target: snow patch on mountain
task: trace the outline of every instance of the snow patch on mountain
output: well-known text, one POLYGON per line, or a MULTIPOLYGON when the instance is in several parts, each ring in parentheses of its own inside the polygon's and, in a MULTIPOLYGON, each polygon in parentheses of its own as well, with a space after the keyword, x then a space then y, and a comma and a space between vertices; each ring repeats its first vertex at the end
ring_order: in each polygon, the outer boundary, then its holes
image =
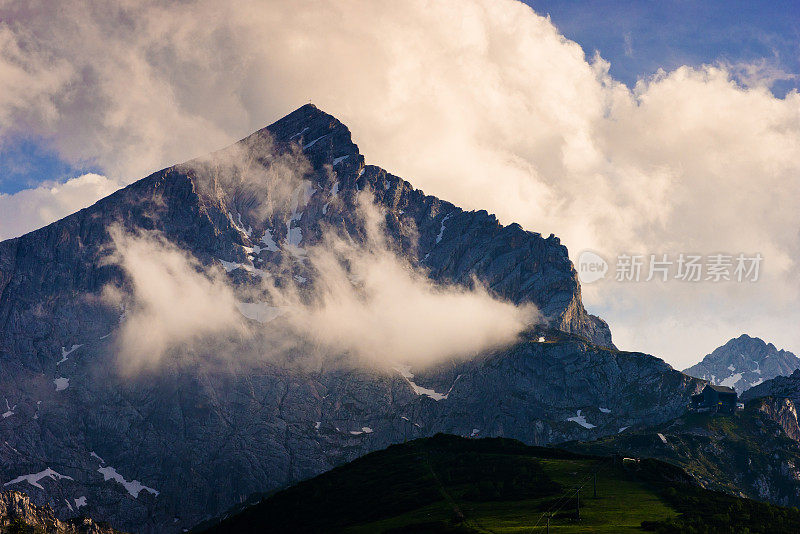
POLYGON ((260 242, 265 245, 265 250, 278 253, 279 249, 270 229, 266 229, 263 236, 261 237, 260 242))
POLYGON ((59 377, 53 380, 53 381, 56 391, 62 391, 68 388, 69 386, 69 378, 61 377, 59 377))
POLYGON ((311 147, 319 141, 324 138, 328 136, 330 134, 326 134, 326 135, 321 136, 304 145, 303 146, 303 150, 305 150, 311 147))
MULTIPOLYGON (((338 195, 339 187, 339 183, 338 181, 334 183, 330 192, 331 196, 332 199, 337 197, 338 195)), ((328 209, 330 204, 330 200, 329 202, 327 202, 323 205, 322 210, 323 215, 327 214, 328 209)))
POLYGON ((300 244, 303 238, 302 229, 298 227, 292 227, 290 223, 294 221, 294 219, 287 224, 287 234, 286 243, 290 252, 296 256, 303 254, 300 244))
POLYGON ((719 382, 719 385, 730 387, 734 387, 742 378, 742 373, 736 373, 727 377, 723 380, 719 382))
POLYGON ((10 405, 6 397, 5 401, 7 408, 7 409, 4 413, 0 414, 0 416, 4 419, 5 419, 15 414, 14 410, 15 410, 17 406, 16 403, 12 408, 10 405))
POLYGON ((452 216, 452 213, 444 217, 442 221, 441 222, 440 230, 436 238, 436 244, 440 243, 443 238, 444 233, 446 228, 445 224, 448 219, 452 216))
POLYGON ((108 466, 109 467, 101 467, 96 470, 103 475, 105 481, 113 480, 121 484, 127 490, 129 494, 135 498, 138 498, 139 493, 143 490, 156 496, 160 495, 158 491, 142 484, 136 480, 128 481, 112 467, 108 466))
POLYGON ((226 260, 218 259, 225 271, 229 273, 234 271, 238 269, 242 269, 246 271, 256 275, 262 278, 269 277, 268 273, 263 270, 247 264, 227 261, 226 260))
POLYGON ((400 418, 405 421, 410 423, 418 428, 422 428, 422 424, 421 426, 419 423, 412 421, 407 417, 405 416, 401 416, 400 418))
POLYGON ((585 417, 582 413, 582 410, 577 410, 577 415, 573 417, 567 418, 567 422, 568 421, 574 422, 587 429, 595 428, 597 425, 592 424, 587 421, 585 417))
POLYGON ((456 379, 448 392, 444 394, 436 392, 435 390, 423 387, 417 384, 413 380, 414 376, 411 371, 411 367, 406 365, 396 366, 393 368, 405 379, 412 389, 417 395, 425 395, 437 401, 446 400, 451 392, 453 387, 460 377, 460 374, 456 379))
POLYGON ((307 127, 304 127, 302 130, 296 133, 289 137, 290 140, 301 136, 311 128, 307 127))
POLYGON ((69 355, 79 348, 83 346, 83 344, 73 344, 70 349, 66 349, 66 347, 61 347, 62 353, 62 358, 55 365, 59 365, 67 360, 69 355))
POLYGON ((231 224, 235 229, 249 238, 252 234, 252 227, 245 228, 241 218, 241 214, 237 214, 238 223, 234 218, 232 214, 230 212, 226 213, 231 224))
POLYGON ((254 261, 254 256, 258 256, 262 249, 259 245, 254 245, 249 247, 247 246, 242 246, 242 248, 246 253, 251 261, 254 261))
POLYGON ((240 313, 247 318, 263 324, 271 321, 286 312, 283 308, 275 307, 263 302, 255 302, 251 303, 247 302, 236 302, 236 305, 240 313))
POLYGON ((301 220, 304 212, 301 208, 305 208, 309 201, 316 191, 313 185, 310 181, 304 180, 303 184, 297 187, 292 196, 292 202, 291 206, 292 212, 289 219, 286 224, 287 231, 286 242, 286 248, 292 255, 300 259, 305 257, 305 252, 301 247, 303 236, 302 229, 294 225, 301 220))
POLYGON ((46 469, 37 473, 22 475, 4 484, 4 486, 8 486, 26 481, 33 486, 40 489, 44 489, 39 482, 44 478, 50 478, 57 481, 62 479, 71 480, 75 480, 71 477, 59 473, 48 467, 46 469))

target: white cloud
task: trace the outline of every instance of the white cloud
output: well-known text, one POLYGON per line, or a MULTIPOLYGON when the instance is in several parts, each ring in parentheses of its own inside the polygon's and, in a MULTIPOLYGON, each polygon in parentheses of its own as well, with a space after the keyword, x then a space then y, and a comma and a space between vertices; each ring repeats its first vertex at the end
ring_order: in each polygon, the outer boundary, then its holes
POLYGON ((368 160, 406 178, 419 187, 468 208, 484 208, 533 230, 560 235, 574 256, 586 247, 610 257, 622 252, 761 252, 765 258, 763 280, 749 287, 597 284, 584 290, 589 306, 609 320, 619 346, 655 352, 681 368, 743 330, 800 350, 797 309, 800 212, 789 202, 800 194, 800 95, 794 92, 776 99, 765 86, 784 75, 758 65, 683 67, 642 81, 632 91, 608 77, 608 65, 600 58, 586 59, 580 47, 561 36, 551 23, 519 2, 487 0, 394 3, 345 1, 326 3, 247 2, 127 3, 117 9, 100 2, 65 2, 57 18, 47 9, 29 10, 23 2, 5 2, 0 9, 0 73, 0 126, 0 139, 20 130, 50 139, 63 158, 95 162, 114 180, 129 181, 151 171, 225 145, 310 100, 347 123, 368 160), (689 325, 690 337, 673 330, 681 324, 689 325), (750 80, 745 88, 731 80, 744 75, 750 80))
POLYGON ((62 184, 43 184, 36 188, 23 190, 14 194, 0 194, 0 240, 18 236, 46 225, 90 205, 116 190, 121 185, 103 176, 89 173, 69 180, 62 184))
POLYGON ((777 56, 772 58, 762 58, 756 61, 731 63, 727 62, 719 62, 723 67, 730 71, 735 78, 747 87, 763 87, 768 88, 779 81, 788 81, 797 79, 798 75, 788 72, 780 66, 777 56))
POLYGON ((211 346, 215 337, 235 333, 241 322, 233 292, 220 269, 206 269, 191 255, 166 240, 159 233, 147 232, 132 234, 116 225, 108 229, 113 243, 113 254, 108 261, 119 265, 127 275, 129 286, 126 290, 112 286, 105 287, 104 298, 109 305, 123 306, 125 312, 115 339, 121 371, 128 373, 158 367, 169 354, 182 357, 211 346))
POLYGON ((116 226, 109 228, 114 250, 109 261, 120 266, 130 282, 125 287, 107 286, 104 293, 106 303, 126 310, 114 338, 122 373, 135 373, 189 361, 204 364, 244 365, 265 358, 303 365, 320 357, 348 355, 358 364, 387 369, 401 363, 421 367, 452 358, 463 358, 513 342, 524 328, 538 321, 538 312, 530 305, 520 307, 494 298, 478 284, 474 289, 434 284, 424 273, 393 253, 383 237, 382 214, 366 197, 360 204, 366 227, 366 241, 360 245, 330 232, 321 244, 307 249, 307 264, 315 274, 309 289, 300 290, 288 279, 277 285, 268 277, 262 281, 266 295, 254 288, 234 290, 219 267, 204 267, 194 257, 154 232, 129 233, 116 226), (247 324, 239 310, 256 307, 241 304, 239 297, 251 299, 267 296, 274 306, 258 305, 272 312, 270 320, 247 324))
POLYGON ((383 216, 365 193, 359 198, 360 214, 366 222, 365 242, 356 246, 352 240, 329 234, 321 244, 308 249, 308 261, 315 272, 311 300, 299 298, 298 293, 274 286, 268 289, 274 301, 287 309, 287 319, 292 330, 301 336, 327 348, 328 352, 341 352, 356 355, 362 362, 386 366, 401 363, 421 367, 450 358, 463 358, 513 342, 524 328, 538 322, 538 312, 532 305, 518 306, 494 298, 478 283, 473 289, 432 283, 423 270, 414 267, 393 252, 384 237, 383 216))

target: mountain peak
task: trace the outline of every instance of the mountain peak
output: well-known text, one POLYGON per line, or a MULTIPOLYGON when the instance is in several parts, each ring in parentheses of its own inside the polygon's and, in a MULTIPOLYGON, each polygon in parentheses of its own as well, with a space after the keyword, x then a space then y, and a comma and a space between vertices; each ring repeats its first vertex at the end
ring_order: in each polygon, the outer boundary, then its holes
POLYGON ((743 334, 736 338, 733 338, 704 357, 701 362, 684 370, 686 374, 709 381, 714 384, 732 387, 741 393, 747 389, 777 376, 788 375, 800 367, 800 358, 785 350, 778 350, 773 344, 747 334, 743 334))
MULTIPOLYGON (((362 169, 365 159, 360 153, 358 146, 353 142, 351 133, 348 127, 334 116, 320 109, 311 102, 298 108, 285 116, 236 143, 234 147, 245 148, 246 152, 256 156, 268 156, 270 151, 284 152, 298 147, 314 169, 321 169, 324 165, 339 166, 342 172, 362 169)), ((219 152, 224 152, 232 147, 219 152)))
MULTIPOLYGON (((609 327, 582 307, 578 278, 563 244, 515 225, 504 226, 484 210, 468 211, 414 188, 409 182, 365 162, 344 123, 312 105, 307 105, 216 154, 163 169, 60 221, 0 245, 0 353, 5 371, 0 377, 6 412, 0 426, 0 444, 26 453, 6 454, 0 470, 2 480, 35 481, 61 466, 58 483, 76 497, 85 495, 100 517, 141 532, 167 532, 187 528, 208 513, 220 513, 240 495, 271 490, 308 477, 375 448, 440 430, 454 430, 467 435, 513 435, 541 443, 582 438, 643 421, 656 422, 678 415, 698 383, 652 357, 597 348, 612 346, 609 327), (536 307, 550 323, 539 341, 518 339, 511 348, 492 350, 436 368, 376 374, 284 366, 259 353, 261 344, 220 334, 229 356, 258 352, 253 373, 203 372, 198 378, 189 367, 127 380, 114 372, 117 343, 137 309, 131 269, 107 260, 115 245, 108 228, 158 235, 159 240, 192 259, 188 268, 155 267, 157 287, 177 286, 199 266, 211 266, 235 303, 233 322, 262 323, 275 304, 264 290, 265 277, 273 287, 312 293, 320 275, 309 252, 323 244, 329 230, 370 252, 361 205, 364 191, 368 191, 381 215, 389 253, 437 286, 471 288, 477 280, 498 299, 536 307), (106 287, 120 288, 118 303, 100 298, 106 287), (171 459, 192 457, 192 469, 171 459), (242 429, 232 442, 229 428, 242 429)), ((196 348, 172 328, 163 333, 180 357, 196 348)), ((37 503, 48 501, 47 486, 27 485, 37 503)), ((185 312, 171 305, 151 326, 185 312)), ((51 501, 58 514, 71 514, 69 501, 51 501)))
POLYGON ((307 103, 284 116, 261 130, 268 130, 274 134, 276 130, 282 130, 285 125, 290 125, 302 123, 307 124, 318 122, 324 122, 328 121, 337 123, 346 129, 346 127, 334 116, 325 112, 312 103, 307 103))
POLYGON ((260 131, 268 131, 278 142, 287 142, 294 141, 299 143, 304 147, 315 141, 320 143, 324 137, 332 137, 358 152, 357 146, 352 142, 351 133, 348 127, 334 116, 320 109, 313 104, 309 103, 298 108, 260 131))

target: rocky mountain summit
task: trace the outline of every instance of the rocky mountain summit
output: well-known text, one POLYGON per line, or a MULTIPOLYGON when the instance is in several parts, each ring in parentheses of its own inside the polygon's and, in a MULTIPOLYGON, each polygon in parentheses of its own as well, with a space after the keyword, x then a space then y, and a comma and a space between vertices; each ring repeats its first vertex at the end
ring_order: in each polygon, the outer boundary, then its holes
POLYGON ((744 334, 739 337, 732 339, 703 358, 701 362, 684 370, 686 374, 709 381, 714 384, 732 387, 740 394, 749 388, 756 386, 767 380, 783 375, 788 375, 800 367, 800 358, 790 352, 778 349, 771 343, 766 343, 762 339, 744 334))
POLYGON ((513 224, 505 226, 485 211, 469 212, 413 188, 409 183, 365 162, 346 127, 333 117, 308 104, 270 126, 213 155, 159 171, 54 224, 0 244, 0 446, 0 481, 6 489, 26 491, 35 503, 51 505, 59 517, 90 516, 134 532, 180 532, 258 493, 273 491, 390 444, 442 432, 471 436, 505 436, 540 444, 612 435, 630 425, 658 423, 678 416, 702 382, 677 372, 656 357, 614 349, 607 324, 584 309, 577 277, 564 246, 552 235, 546 238, 513 224), (269 327, 275 308, 254 296, 265 279, 304 295, 316 277, 308 252, 332 231, 354 247, 365 242, 369 224, 360 213, 360 199, 366 192, 378 207, 389 251, 441 286, 484 287, 489 294, 516 304, 534 304, 542 320, 525 331, 514 344, 416 369, 401 364, 384 370, 342 363, 336 354, 306 366, 266 359, 235 366, 237 356, 254 352, 255 341, 229 336, 227 366, 203 365, 194 352, 218 352, 218 344, 170 349, 175 359, 154 370, 129 376, 118 371, 119 332, 128 323, 137 282, 116 262, 110 229, 156 232, 169 247, 193 258, 192 273, 219 272, 236 292, 241 322, 269 327))

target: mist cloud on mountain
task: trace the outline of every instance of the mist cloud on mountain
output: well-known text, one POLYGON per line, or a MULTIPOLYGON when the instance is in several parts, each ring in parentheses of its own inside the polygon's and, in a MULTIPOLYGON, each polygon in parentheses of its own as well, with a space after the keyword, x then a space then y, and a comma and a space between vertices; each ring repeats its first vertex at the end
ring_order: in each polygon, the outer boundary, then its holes
MULTIPOLYGON (((120 370, 127 375, 186 363, 230 367, 261 363, 265 360, 300 366, 317 366, 337 362, 387 370, 398 365, 412 365, 418 369, 447 360, 465 358, 513 343, 524 329, 540 322, 540 315, 533 304, 515 305, 495 297, 475 279, 470 287, 432 282, 425 270, 403 255, 386 234, 385 209, 378 206, 369 192, 362 191, 357 198, 355 219, 364 231, 353 237, 344 229, 326 228, 320 242, 299 247, 283 242, 281 266, 258 271, 257 283, 234 284, 219 263, 204 264, 156 231, 126 230, 119 224, 108 228, 112 245, 107 263, 120 266, 128 282, 104 287, 103 302, 123 311, 114 339, 120 370), (291 264, 300 260, 310 273, 310 280, 280 274, 292 272, 291 264)), ((284 152, 271 151, 270 138, 261 136, 256 152, 237 145, 213 156, 188 163, 181 167, 193 176, 202 194, 220 194, 221 204, 236 199, 245 208, 249 222, 255 217, 291 217, 285 207, 293 203, 295 210, 304 210, 307 200, 285 185, 314 188, 305 178, 311 165, 293 146, 284 152)))

